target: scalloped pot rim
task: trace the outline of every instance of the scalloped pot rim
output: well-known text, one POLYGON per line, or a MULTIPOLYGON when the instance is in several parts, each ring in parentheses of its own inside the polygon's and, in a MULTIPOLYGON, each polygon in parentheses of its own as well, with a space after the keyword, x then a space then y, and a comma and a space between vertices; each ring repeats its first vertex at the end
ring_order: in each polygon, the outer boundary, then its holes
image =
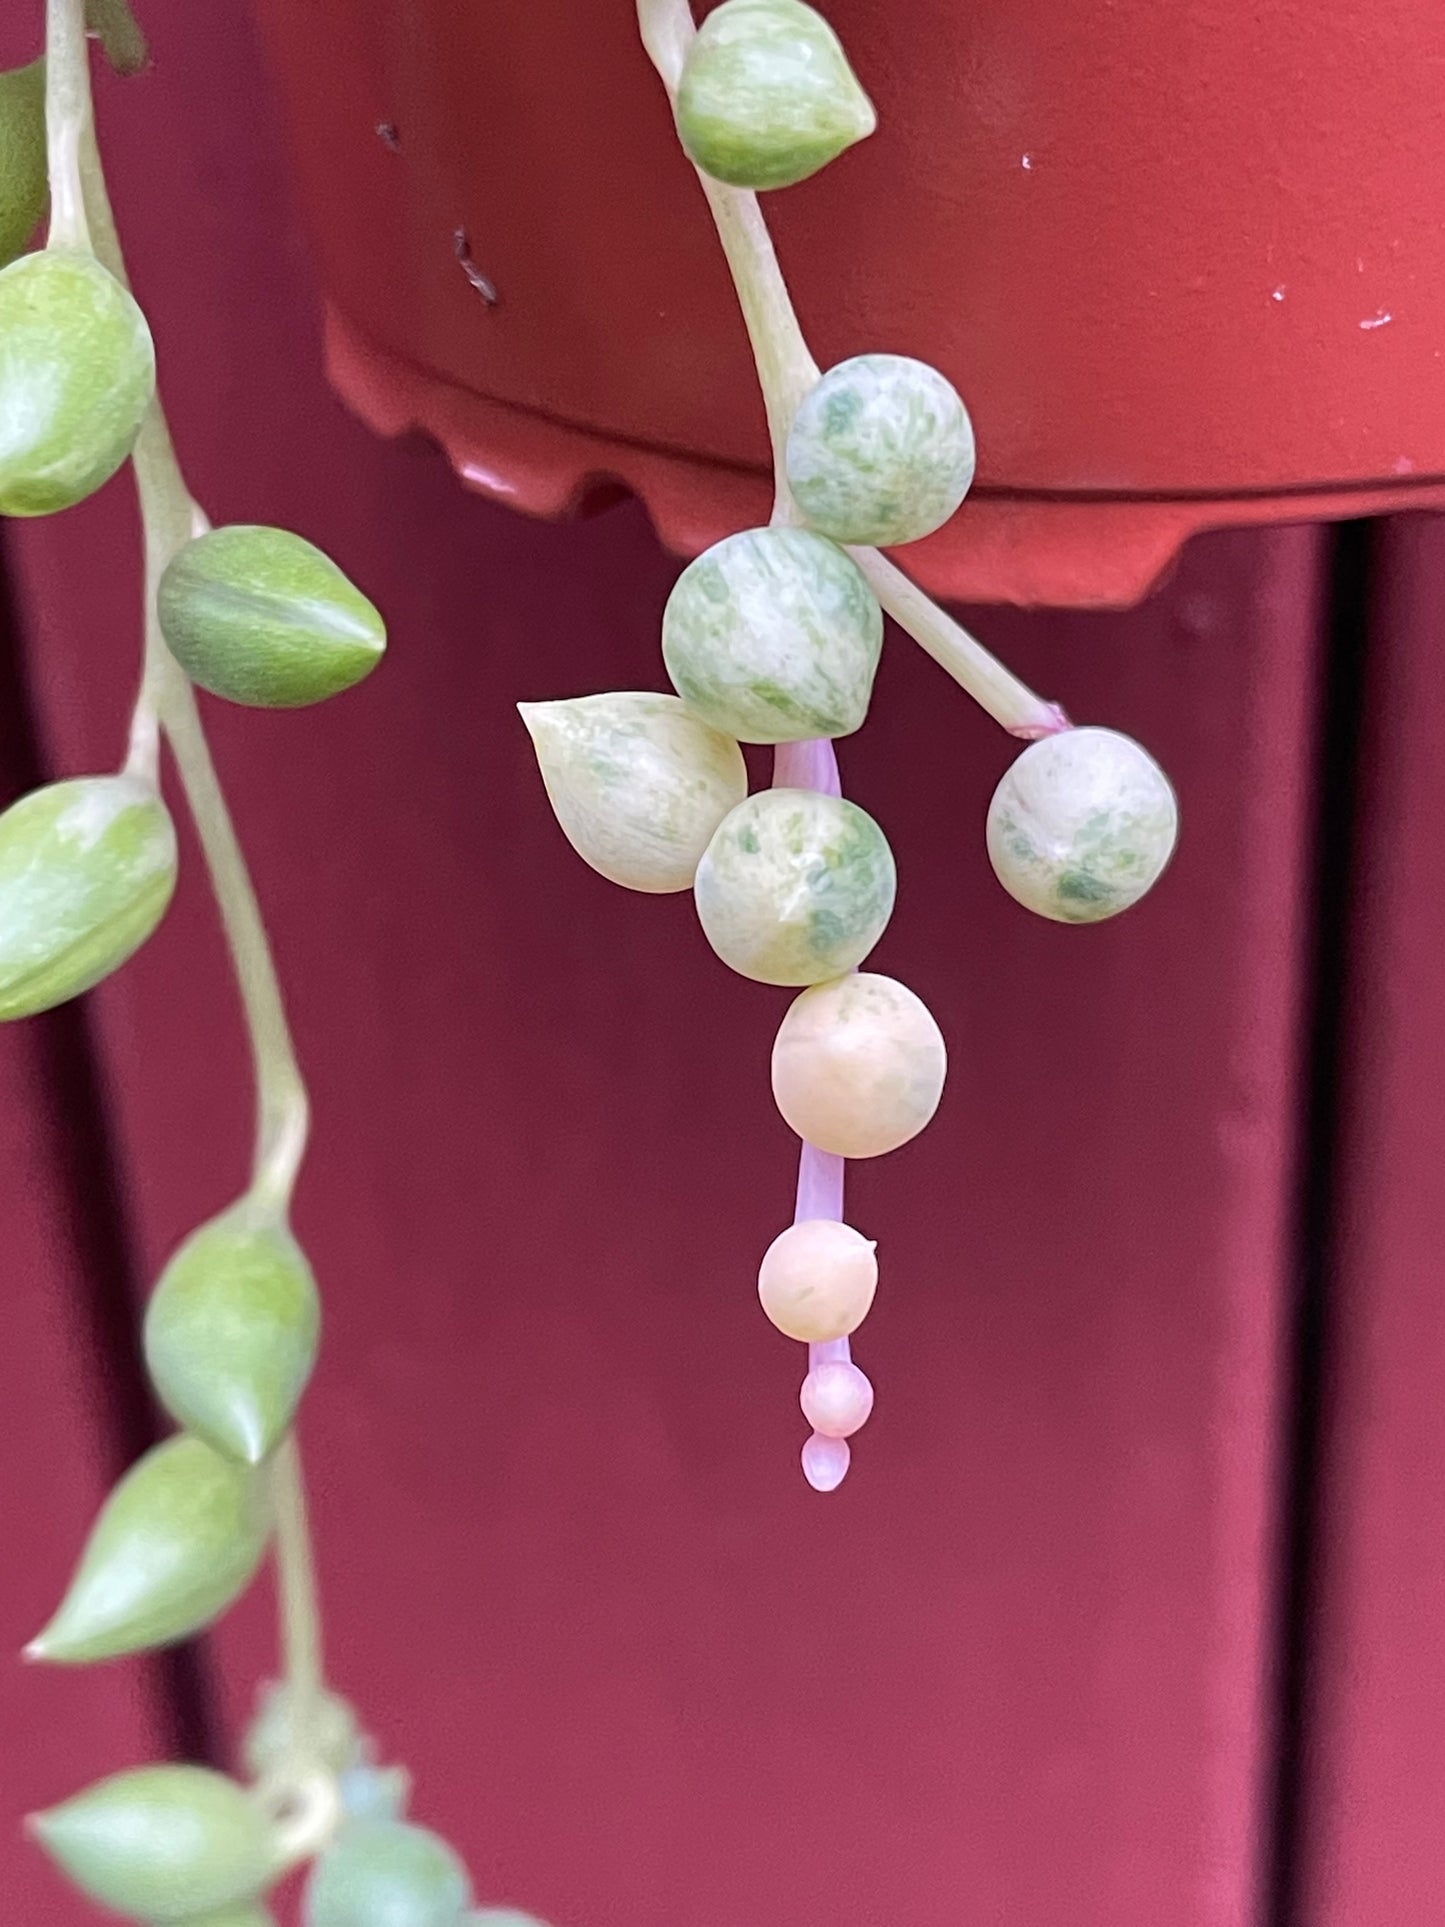
MULTIPOLYGON (((636 444, 466 391, 369 341, 332 303, 325 303, 325 351, 328 376, 341 399, 372 430, 390 438, 420 431, 441 446, 464 485, 491 499, 545 519, 592 513, 628 493, 642 500, 663 544, 687 558, 729 533, 767 520, 771 496, 770 476, 681 453, 636 444)), ((1415 478, 1370 485, 1203 497, 1079 497, 976 490, 950 525, 898 554, 929 593, 956 602, 1068 608, 1125 608, 1141 600, 1164 580, 1190 536, 1223 528, 1357 518, 1411 509, 1445 509, 1445 480, 1415 478)))

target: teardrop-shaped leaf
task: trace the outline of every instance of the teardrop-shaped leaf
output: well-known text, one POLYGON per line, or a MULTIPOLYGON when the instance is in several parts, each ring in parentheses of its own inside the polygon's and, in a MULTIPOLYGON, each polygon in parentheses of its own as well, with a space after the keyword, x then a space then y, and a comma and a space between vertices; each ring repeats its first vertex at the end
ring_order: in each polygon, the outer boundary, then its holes
POLYGON ((349 1824, 315 1865, 305 1893, 305 1927, 458 1927, 459 1917, 472 1897, 466 1868, 447 1843, 428 1830, 402 1822, 360 1821, 349 1824))
POLYGON ((271 1829, 261 1809, 237 1783, 220 1774, 194 1766, 156 1765, 121 1773, 100 1782, 70 1800, 29 1820, 29 1829, 75 1885, 104 1906, 148 1922, 165 1923, 189 1920, 254 1898, 275 1875, 271 1829))
POLYGON ((287 1433, 315 1361, 319 1332, 319 1300, 309 1264, 286 1225, 246 1200, 196 1231, 169 1260, 150 1302, 144 1326, 145 1359, 157 1392, 172 1417, 226 1455, 255 1466, 265 1459, 287 1433))
POLYGON ((519 705, 557 819, 573 848, 600 874, 627 887, 655 894, 690 889, 700 859, 720 821, 747 793, 747 773, 738 743, 692 713, 678 697, 648 692, 614 692, 575 699, 519 705))
POLYGON ((220 1614, 246 1588, 257 1569, 269 1536, 270 1517, 263 1475, 214 1452, 204 1441, 182 1434, 152 1449, 125 1476, 101 1510, 66 1596, 51 1622, 27 1649, 29 1658, 75 1665, 173 1643, 199 1630, 220 1614))
POLYGON ((0 814, 0 1020, 33 1015, 81 994, 120 966, 152 933, 170 902, 176 879, 176 839, 169 813, 153 786, 136 777, 123 774, 66 780, 31 792, 0 814))
POLYGON ((677 94, 676 117, 680 139, 691 160, 708 175, 732 185, 759 190, 782 187, 805 179, 876 128, 876 113, 853 72, 838 37, 822 15, 800 0, 725 0, 703 22, 688 51, 677 94))
POLYGON ((129 292, 90 256, 48 250, 23 256, 0 271, 0 513, 17 516, 47 515, 83 500, 101 486, 130 454, 155 385, 154 348, 145 318, 129 292))
POLYGON ((258 707, 307 706, 352 686, 377 667, 385 646, 385 628, 377 610, 320 549, 289 531, 264 526, 234 525, 213 529, 186 545, 167 568, 159 588, 158 613, 167 644, 198 685, 231 701, 258 707))
POLYGON ((16 258, 27 246, 43 214, 48 196, 45 109, 45 63, 42 59, 0 75, 0 268, 16 258))

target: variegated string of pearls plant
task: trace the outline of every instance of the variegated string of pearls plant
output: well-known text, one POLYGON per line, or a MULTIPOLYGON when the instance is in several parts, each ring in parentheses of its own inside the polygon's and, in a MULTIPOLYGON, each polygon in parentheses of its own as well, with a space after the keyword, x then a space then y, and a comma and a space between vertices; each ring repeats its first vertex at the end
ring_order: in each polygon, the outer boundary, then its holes
MULTIPOLYGON (((46 0, 46 59, 0 78, 0 514, 42 516, 83 501, 130 459, 138 486, 145 539, 145 649, 127 754, 120 772, 54 782, 0 814, 0 1019, 21 1019, 77 996, 121 966, 157 928, 175 888, 178 846, 160 785, 163 738, 195 823, 233 958, 256 1067, 257 1133, 252 1179, 238 1202, 190 1236, 165 1268, 145 1314, 145 1358, 157 1395, 182 1430, 142 1457, 105 1502, 63 1601, 26 1656, 53 1664, 85 1664, 168 1645, 209 1625, 239 1596, 275 1547, 285 1679, 266 1693, 244 1744, 250 1783, 199 1766, 155 1765, 117 1774, 29 1822, 34 1836, 82 1892, 134 1921, 212 1927, 271 1927, 267 1893, 291 1870, 313 1862, 302 1900, 307 1927, 528 1927, 528 1915, 475 1907, 466 1867, 440 1837, 405 1820, 406 1773, 379 1767, 350 1707, 325 1687, 300 1463, 291 1429, 319 1344, 319 1297, 287 1216, 307 1137, 307 1105, 263 924, 200 723, 192 684, 243 705, 306 706, 354 685, 378 664, 386 639, 379 614, 320 551, 288 531, 247 525, 209 529, 181 477, 157 395, 151 331, 128 289, 93 130, 85 0, 46 0), (49 198, 47 245, 25 251, 49 198)), ((89 0, 89 24, 120 71, 145 65, 145 45, 126 0, 89 0)))
POLYGON ((987 813, 987 850, 1001 883, 1025 907, 1063 923, 1099 922, 1136 902, 1165 869, 1177 835, 1176 799, 1162 770, 1136 742, 1110 729, 1072 727, 1061 710, 1037 697, 877 551, 931 534, 959 509, 974 477, 975 439, 962 399, 938 370, 898 353, 863 353, 820 374, 801 334, 755 193, 803 181, 876 127, 875 113, 828 22, 801 0, 724 0, 697 29, 687 0, 636 0, 643 40, 673 102, 680 142, 696 168, 736 285, 759 376, 773 450, 776 495, 770 524, 726 537, 683 570, 664 611, 661 654, 677 695, 625 692, 521 705, 557 819, 579 855, 610 880, 648 893, 692 889, 703 933, 726 965, 761 983, 802 988, 778 1030, 771 1063, 774 1100, 801 1142, 794 1222, 766 1250, 758 1279, 763 1311, 784 1334, 810 1347, 800 1404, 811 1431, 801 1452, 804 1475, 817 1490, 836 1489, 850 1467, 849 1439, 870 1417, 874 1390, 851 1358, 850 1339, 870 1309, 878 1277, 873 1244, 843 1221, 844 1161, 892 1152, 923 1130, 938 1107, 945 1076, 945 1040, 920 998, 892 978, 861 970, 893 912, 896 867, 873 817, 842 797, 832 741, 864 724, 888 612, 1025 748, 998 785, 987 813), (775 745, 773 788, 748 797, 740 743, 775 745))
MULTIPOLYGON (((50 784, 0 814, 0 1020, 26 1017, 77 996, 123 965, 160 923, 176 883, 176 835, 160 789, 163 739, 194 820, 234 962, 255 1063, 258 1137, 251 1182, 237 1203, 192 1235, 166 1266, 145 1315, 145 1359, 160 1400, 182 1429, 132 1467, 102 1508, 66 1596, 27 1654, 48 1663, 86 1664, 183 1640, 223 1614, 274 1548, 285 1667, 245 1740, 249 1783, 197 1766, 157 1765, 115 1775, 31 1821, 38 1841, 83 1892, 139 1923, 266 1927, 274 1883, 307 1862, 306 1927, 525 1927, 527 1916, 474 1906, 466 1869, 443 1840, 404 1819, 406 1774, 379 1766, 351 1708, 326 1688, 294 1417, 317 1354, 319 1299, 288 1214, 307 1139, 307 1105, 264 928, 201 726, 192 685, 245 705, 299 707, 345 690, 375 667, 385 643, 378 613, 319 550, 282 529, 207 526, 178 469, 157 394, 151 333, 128 288, 92 127, 86 0, 46 0, 46 60, 0 78, 0 390, 0 514, 35 517, 82 501, 131 460, 145 532, 145 654, 122 769, 50 784), (24 253, 49 196, 45 248, 24 253)), ((1008 889, 1042 915, 1091 922, 1136 901, 1168 862, 1176 826, 1170 786, 1139 746, 1107 730, 1071 729, 876 551, 928 532, 958 508, 973 475, 972 431, 960 400, 940 374, 903 356, 867 355, 820 375, 803 344, 753 191, 801 180, 872 129, 874 115, 829 27, 800 0, 726 0, 697 32, 685 0, 638 0, 644 40, 668 88, 731 265, 755 353, 774 447, 777 489, 772 523, 721 542, 683 572, 665 613, 663 654, 678 695, 627 693, 524 706, 550 796, 568 838, 603 875, 647 892, 693 889, 704 932, 723 959, 750 978, 802 987, 773 1051, 776 1101, 802 1140, 795 1220, 764 1257, 759 1292, 773 1322, 810 1346, 803 1467, 815 1487, 835 1487, 873 1396, 848 1351, 877 1283, 872 1245, 842 1222, 844 1161, 901 1146, 929 1120, 943 1085, 944 1045, 930 1014, 900 983, 858 970, 888 921, 895 889, 892 853, 874 820, 841 797, 831 740, 864 722, 887 609, 1005 728, 1033 741, 1000 785, 987 818, 990 855, 1008 889), (775 787, 748 798, 740 741, 775 744, 775 787)), ((89 0, 89 24, 122 72, 146 59, 127 0, 89 0)))

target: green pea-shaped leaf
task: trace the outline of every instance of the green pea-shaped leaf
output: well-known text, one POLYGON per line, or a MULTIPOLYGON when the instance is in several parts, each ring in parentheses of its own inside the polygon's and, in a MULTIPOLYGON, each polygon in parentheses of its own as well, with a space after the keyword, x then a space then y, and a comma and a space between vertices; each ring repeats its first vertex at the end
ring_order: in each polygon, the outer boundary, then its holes
POLYGON ((803 400, 792 423, 786 446, 787 479, 795 501, 812 528, 842 544, 887 545, 911 542, 937 529, 959 508, 972 481, 975 467, 975 440, 969 416, 957 392, 942 374, 924 362, 898 354, 857 355, 829 369, 803 400))
POLYGON ((876 113, 853 73, 836 34, 820 14, 799 0, 727 0, 706 18, 688 50, 677 94, 676 117, 681 143, 695 164, 714 179, 745 188, 771 189, 802 181, 876 128, 876 113))
POLYGON ((144 1323, 146 1365, 161 1401, 179 1423, 228 1456, 255 1466, 265 1459, 287 1433, 316 1358, 320 1315, 319 1298, 307 1259, 285 1224, 245 1201, 196 1231, 169 1261, 151 1299, 144 1323))
POLYGON ((189 1920, 255 1897, 275 1875, 270 1826, 261 1810, 234 1780, 195 1766, 156 1765, 117 1774, 29 1821, 30 1830, 71 1881, 92 1899, 119 1912, 156 1924, 189 1920))
POLYGON ((150 1450, 122 1480, 101 1509, 70 1587, 53 1619, 27 1649, 28 1657, 64 1664, 86 1663, 172 1643, 197 1631, 219 1615, 248 1586, 264 1553, 271 1525, 265 1483, 260 1473, 220 1456, 201 1440, 182 1434, 150 1450))
POLYGON ((45 62, 39 59, 30 65, 0 74, 0 267, 7 265, 25 249, 42 216, 48 199, 45 108, 45 62))
POLYGON ((860 727, 866 715, 883 640, 882 610, 855 562, 836 544, 810 531, 785 526, 745 530, 718 542, 688 565, 673 588, 663 618, 663 654, 669 677, 689 708, 714 728, 745 742, 772 744, 847 735, 860 727))
POLYGON ((877 942, 892 913, 896 887, 895 865, 886 837, 872 817, 849 801, 809 790, 776 787, 753 795, 724 818, 698 867, 694 903, 705 935, 720 958, 741 975, 774 985, 808 985, 841 976, 859 964, 877 942))
POLYGON ((268 708, 310 705, 354 685, 376 668, 385 647, 385 628, 377 610, 318 548, 288 531, 270 527, 237 525, 218 528, 186 544, 166 570, 159 588, 159 618, 169 648, 194 682, 212 693, 238 703, 268 708))
POLYGON ((154 350, 145 317, 131 295, 90 256, 48 250, 24 256, 0 271, 0 514, 36 517, 69 507, 97 490, 129 456, 155 384, 154 350))
POLYGON ((176 879, 176 839, 169 813, 154 788, 138 777, 122 775, 67 780, 30 793, 0 815, 0 1019, 13 1019, 46 1010, 87 990, 121 965, 155 929, 170 902, 176 879))
POLYGON ((459 1917, 471 1898, 470 1882, 464 1865, 442 1838, 425 1829, 401 1822, 357 1821, 346 1826, 332 1846, 317 1860, 306 1889, 304 1912, 306 1927, 459 1927, 459 1917))

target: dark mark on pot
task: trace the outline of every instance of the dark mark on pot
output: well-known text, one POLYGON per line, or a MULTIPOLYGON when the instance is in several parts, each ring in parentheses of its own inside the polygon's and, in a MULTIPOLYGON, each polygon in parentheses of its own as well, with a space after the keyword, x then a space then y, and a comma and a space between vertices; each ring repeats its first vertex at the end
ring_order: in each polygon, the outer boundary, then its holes
POLYGON ((468 236, 465 229, 459 227, 453 235, 453 247, 456 258, 471 284, 481 295, 488 306, 498 305, 499 297, 496 287, 472 258, 468 236))

